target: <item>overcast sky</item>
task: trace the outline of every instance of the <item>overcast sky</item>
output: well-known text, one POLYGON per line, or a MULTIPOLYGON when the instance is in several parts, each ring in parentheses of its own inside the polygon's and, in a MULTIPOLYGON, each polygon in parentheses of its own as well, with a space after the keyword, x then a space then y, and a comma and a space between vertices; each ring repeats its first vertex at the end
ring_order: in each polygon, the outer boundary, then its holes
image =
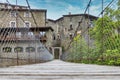
MULTIPOLYGON (((84 13, 86 7, 89 1, 90 0, 28 0, 30 4, 31 8, 43 9, 47 9, 47 18, 53 19, 55 20, 61 17, 63 16, 61 15, 65 15, 69 13, 70 12, 73 14, 79 14, 84 13)), ((103 0, 92 0, 92 2, 90 8, 90 14, 95 16, 99 16, 97 15, 100 14, 101 10, 101 1, 103 0)), ((26 1, 27 0, 17 0, 19 5, 22 5, 27 6, 26 1)), ((108 3, 109 3, 113 0, 104 0, 104 7, 106 7, 108 3)), ((8 0, 11 4, 15 4, 16 0, 8 0)), ((115 4, 117 0, 115 0, 112 5, 111 7, 115 7, 116 6, 115 4)), ((5 0, 0 0, 0 2, 4 2, 3 3, 7 1, 5 0)))

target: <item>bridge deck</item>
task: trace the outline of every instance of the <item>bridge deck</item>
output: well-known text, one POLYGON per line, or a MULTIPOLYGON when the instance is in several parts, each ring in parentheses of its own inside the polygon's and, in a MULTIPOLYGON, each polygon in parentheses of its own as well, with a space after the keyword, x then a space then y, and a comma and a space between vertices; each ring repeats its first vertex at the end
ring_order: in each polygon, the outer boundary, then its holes
POLYGON ((0 68, 0 80, 120 80, 120 67, 103 66, 93 65, 81 64, 69 63, 58 60, 56 60, 49 62, 40 64, 28 65, 22 66, 18 66, 6 68, 0 68))

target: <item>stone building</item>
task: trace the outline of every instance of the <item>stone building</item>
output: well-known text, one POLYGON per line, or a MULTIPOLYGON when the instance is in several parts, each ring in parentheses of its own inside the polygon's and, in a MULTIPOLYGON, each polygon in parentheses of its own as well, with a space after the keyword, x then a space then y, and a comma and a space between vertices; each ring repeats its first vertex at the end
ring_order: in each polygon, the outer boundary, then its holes
MULTIPOLYGON (((37 37, 42 36, 40 39, 41 39, 41 41, 44 41, 47 42, 48 44, 47 40, 46 41, 44 36, 44 40, 43 39, 43 35, 48 36, 50 36, 51 34, 50 35, 48 33, 51 33, 49 32, 54 30, 49 26, 46 26, 46 16, 47 10, 41 9, 33 9, 29 10, 28 7, 25 6, 13 5, 5 3, 0 3, 0 28, 3 29, 12 28, 10 29, 15 28, 19 28, 17 29, 22 31, 20 32, 21 31, 16 31, 16 32, 17 37, 21 38, 19 37, 25 38, 29 37, 28 35, 32 36, 33 37, 37 37), (30 30, 25 31, 24 32, 25 28, 28 29, 30 30), (34 20, 33 18, 34 16, 34 20), (45 35, 47 34, 49 35, 45 35)), ((51 37, 49 40, 49 42, 51 41, 51 37)), ((50 43, 49 44, 51 45, 50 43)))
POLYGON ((27 6, 15 5, 7 3, 0 3, 0 8, 9 9, 14 9, 12 8, 16 9, 15 8, 23 9, 27 9, 28 7, 27 6))
POLYGON ((97 17, 91 15, 85 14, 73 14, 69 13, 68 15, 62 15, 64 16, 56 20, 54 20, 48 19, 47 22, 47 27, 48 25, 51 26, 54 30, 54 35, 52 36, 56 37, 53 39, 56 41, 58 41, 59 38, 60 42, 60 46, 64 46, 65 49, 71 40, 72 39, 73 39, 74 34, 78 26, 79 26, 78 31, 77 29, 77 34, 80 34, 84 32, 85 33, 81 35, 85 38, 86 42, 87 41, 89 37, 88 33, 88 29, 86 28, 94 26, 93 25, 93 21, 97 19, 97 17), (81 23, 80 22, 83 17, 83 19, 81 23))
POLYGON ((35 60, 35 57, 38 60, 51 60, 53 58, 52 56, 46 48, 48 47, 48 48, 52 46, 52 33, 53 29, 49 26, 46 26, 46 16, 47 10, 43 9, 33 9, 29 10, 29 8, 25 6, 6 4, 8 3, 0 3, 0 57, 3 58, 7 59, 11 58, 18 59, 30 59, 35 60), (14 54, 11 54, 12 53, 14 54), (40 55, 42 56, 39 56, 40 55))

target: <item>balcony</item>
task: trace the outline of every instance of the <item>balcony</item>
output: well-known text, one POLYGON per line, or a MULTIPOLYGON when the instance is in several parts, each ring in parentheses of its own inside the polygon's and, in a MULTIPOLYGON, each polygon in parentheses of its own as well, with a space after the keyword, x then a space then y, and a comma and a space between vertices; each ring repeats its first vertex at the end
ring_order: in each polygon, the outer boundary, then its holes
POLYGON ((22 41, 35 40, 34 36, 17 36, 13 35, 15 36, 11 35, 13 36, 9 36, 3 37, 5 36, 0 36, 0 41, 18 41, 16 40, 21 41, 22 41))

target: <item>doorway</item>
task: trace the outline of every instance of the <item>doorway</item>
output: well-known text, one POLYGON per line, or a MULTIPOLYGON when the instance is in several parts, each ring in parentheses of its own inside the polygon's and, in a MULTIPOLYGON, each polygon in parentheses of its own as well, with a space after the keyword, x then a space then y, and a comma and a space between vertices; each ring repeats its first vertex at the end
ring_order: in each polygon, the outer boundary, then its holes
POLYGON ((60 47, 52 47, 52 53, 54 57, 54 59, 60 59, 60 58, 62 54, 62 48, 60 47))

